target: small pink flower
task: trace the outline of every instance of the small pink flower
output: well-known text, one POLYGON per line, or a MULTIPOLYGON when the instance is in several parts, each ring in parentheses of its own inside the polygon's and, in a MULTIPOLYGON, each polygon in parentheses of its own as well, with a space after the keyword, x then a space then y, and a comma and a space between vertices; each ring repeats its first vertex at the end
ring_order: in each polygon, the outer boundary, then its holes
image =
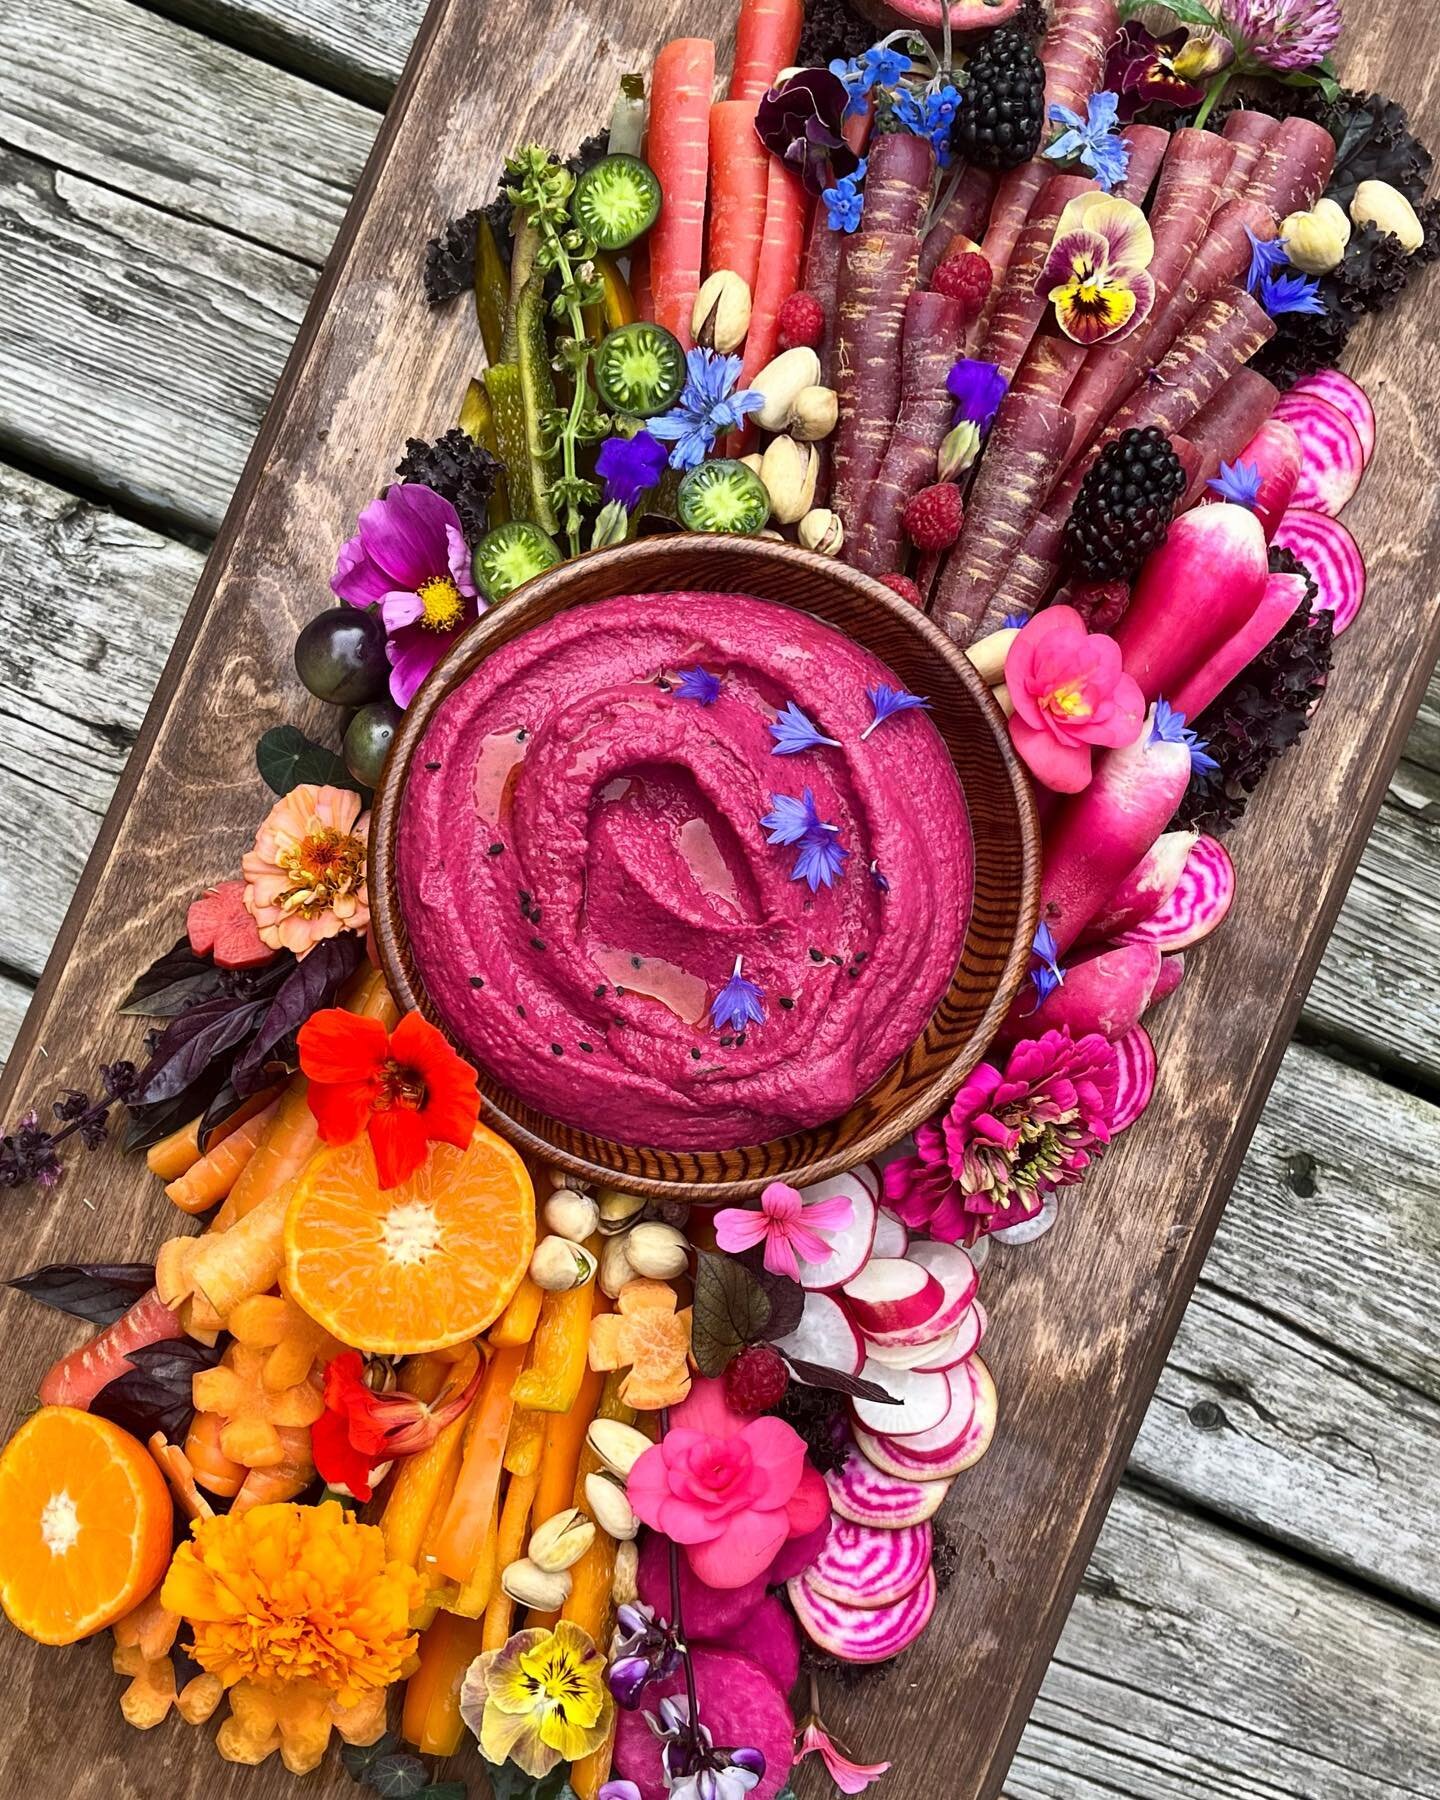
POLYGON ((813 1714, 803 1727, 796 1748, 797 1760, 812 1752, 818 1754, 836 1787, 845 1795, 857 1796, 892 1767, 889 1761, 868 1765, 852 1761, 840 1749, 821 1720, 813 1714))
POLYGON ((369 924, 366 867, 369 816, 356 793, 335 787, 300 784, 276 801, 258 831, 254 845, 241 859, 246 885, 243 903, 254 919, 262 941, 272 949, 288 949, 301 959, 319 942, 343 931, 365 932, 369 924))
POLYGON ((1143 694, 1135 680, 1122 670, 1120 647, 1110 636, 1089 632, 1080 614, 1069 606, 1055 605, 1036 613, 1012 641, 1005 662, 1005 683, 1015 706, 1009 729, 1015 748, 1042 784, 1058 792, 1077 793, 1090 784, 1093 746, 1123 747, 1136 741, 1146 712, 1143 694))
POLYGON ((734 1254, 764 1243, 764 1266, 772 1273, 798 1280, 800 1271, 797 1259, 820 1264, 830 1256, 833 1245, 820 1233, 847 1229, 854 1221, 853 1203, 842 1195, 806 1202, 802 1192, 781 1181, 771 1183, 762 1193, 760 1208, 726 1208, 715 1216, 716 1238, 721 1249, 734 1254))

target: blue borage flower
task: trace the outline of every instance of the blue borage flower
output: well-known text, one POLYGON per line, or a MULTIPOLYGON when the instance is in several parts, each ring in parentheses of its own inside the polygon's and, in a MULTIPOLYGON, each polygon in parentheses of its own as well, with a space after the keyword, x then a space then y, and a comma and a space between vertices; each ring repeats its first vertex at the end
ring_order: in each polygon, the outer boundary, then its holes
POLYGON ((1219 763, 1207 753, 1207 744, 1199 739, 1196 731, 1186 727, 1186 715, 1177 711, 1162 697, 1155 702, 1149 742, 1183 743, 1189 751, 1192 773, 1204 775, 1219 772, 1219 763))
POLYGON ((713 705, 718 699, 722 690, 721 679, 701 666, 680 671, 674 692, 677 699, 694 701, 703 706, 713 705))
POLYGON ((743 975, 743 956, 737 955, 731 976, 721 988, 710 1008, 712 1030, 742 1032, 749 1026, 765 1023, 766 1015, 762 989, 743 975))
POLYGON ((863 215, 864 197, 862 186, 867 167, 867 160, 862 158, 853 173, 839 180, 834 186, 823 190, 822 199, 827 211, 827 224, 830 229, 853 233, 858 229, 863 215))
POLYGON ((653 437, 674 443, 668 459, 671 467, 681 472, 696 467, 703 461, 721 434, 740 427, 746 416, 764 405, 764 395, 753 389, 735 390, 742 368, 742 358, 695 346, 686 353, 687 379, 677 404, 669 412, 648 421, 646 429, 653 437))
POLYGON ((1029 621, 1030 615, 1019 611, 1006 614, 1002 621, 1002 629, 1022 629, 1029 621))
POLYGON ((1297 272, 1282 275, 1272 275, 1261 281, 1257 296, 1270 317, 1278 317, 1285 314, 1304 314, 1323 315, 1326 310, 1320 291, 1319 281, 1297 272))
POLYGON ((874 713, 871 722, 861 733, 861 741, 865 741, 886 720, 904 712, 929 708, 931 704, 928 699, 903 690, 890 687, 884 684, 879 684, 866 690, 874 713))
POLYGON ((1252 250, 1246 284, 1248 290, 1253 294, 1267 278, 1288 264, 1286 240, 1282 238, 1269 240, 1258 237, 1246 227, 1246 233, 1252 250))
POLYGON ((829 71, 844 83, 849 97, 845 109, 845 116, 857 115, 865 110, 868 98, 874 88, 894 88, 913 67, 910 57, 887 43, 882 42, 869 48, 858 58, 836 58, 828 64, 829 71))
POLYGON ((821 821, 811 788, 805 788, 799 798, 772 793, 772 811, 759 821, 771 845, 798 846, 798 855, 791 874, 791 880, 804 880, 813 894, 822 885, 829 887, 839 876, 850 853, 838 840, 838 827, 821 821))
POLYGON ((1047 116, 1051 122, 1066 127, 1059 136, 1041 152, 1043 157, 1057 163, 1077 163, 1093 176, 1104 191, 1111 192, 1125 179, 1129 164, 1129 146, 1115 131, 1118 120, 1119 96, 1113 92, 1102 91, 1090 97, 1084 116, 1070 108, 1057 104, 1049 107, 1047 116))
POLYGON ((1259 464, 1239 461, 1228 463, 1221 460, 1219 475, 1207 481, 1207 487, 1226 501, 1254 510, 1257 506, 1263 479, 1259 464))
POLYGON ((951 83, 946 82, 920 92, 904 87, 898 89, 893 99, 893 116, 907 132, 930 141, 939 167, 948 167, 951 161, 950 134, 962 100, 961 91, 951 83))
POLYGON ((772 751, 773 755, 790 755, 822 747, 839 747, 838 740, 825 736, 792 699, 769 727, 775 741, 772 751))
POLYGON ((1037 927, 1032 946, 1032 955, 1039 965, 1030 972, 1029 978, 1036 991, 1038 1008, 1064 982, 1065 972, 1058 960, 1058 947, 1050 927, 1042 921, 1037 927))

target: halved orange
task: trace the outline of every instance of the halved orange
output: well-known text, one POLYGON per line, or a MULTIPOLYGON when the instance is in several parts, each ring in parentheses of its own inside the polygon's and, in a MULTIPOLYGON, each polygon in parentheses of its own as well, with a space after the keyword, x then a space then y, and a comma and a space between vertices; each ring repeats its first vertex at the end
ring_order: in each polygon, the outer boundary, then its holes
POLYGON ((381 1190, 368 1135, 317 1151, 297 1180, 290 1199, 284 1230, 286 1285, 293 1298, 335 1337, 349 1346, 374 1353, 410 1354, 441 1349, 472 1339, 499 1317, 527 1270, 535 1242, 535 1196, 529 1175, 517 1151, 484 1126, 477 1126, 467 1150, 435 1142, 418 1172, 399 1186, 381 1190))
POLYGON ((145 1447, 118 1426, 89 1412, 65 1406, 46 1406, 25 1421, 0 1454, 0 1602, 12 1622, 33 1639, 49 1645, 71 1644, 115 1622, 156 1587, 171 1558, 173 1524, 171 1501, 164 1478, 145 1447))

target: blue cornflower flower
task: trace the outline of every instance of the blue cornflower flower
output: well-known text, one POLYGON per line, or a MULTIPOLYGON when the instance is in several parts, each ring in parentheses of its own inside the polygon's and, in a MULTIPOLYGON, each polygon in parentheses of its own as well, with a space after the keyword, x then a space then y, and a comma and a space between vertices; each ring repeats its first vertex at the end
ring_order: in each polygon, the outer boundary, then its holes
POLYGON ((891 884, 881 869, 878 860, 872 860, 869 869, 869 874, 872 885, 881 895, 890 893, 891 884))
POLYGON ((672 468, 682 472, 700 465, 720 435, 741 426, 746 415, 764 406, 764 395, 752 389, 735 390, 742 366, 742 358, 695 346, 686 354, 687 378, 678 402, 669 412, 648 421, 646 430, 655 437, 674 443, 668 459, 672 468))
POLYGON ((772 755, 789 755, 821 747, 838 747, 838 740, 824 736, 819 729, 791 699, 769 728, 775 740, 772 755))
POLYGON ((1022 612, 1012 612, 1005 615, 1002 621, 1002 629, 1022 629, 1029 621, 1030 614, 1022 612))
POLYGON ((887 719, 907 711, 930 708, 929 700, 904 690, 890 687, 883 683, 867 690, 874 714, 871 723, 861 732, 861 741, 865 740, 887 719))
POLYGON ((1287 265, 1286 240, 1282 238, 1267 240, 1258 237, 1246 227, 1246 232, 1251 248, 1251 257, 1247 278, 1247 288, 1253 295, 1266 279, 1287 265))
POLYGON ((806 881, 812 893, 821 885, 830 886, 839 875, 850 853, 838 842, 838 828, 820 820, 812 790, 805 788, 800 798, 772 793, 772 811, 759 821, 768 834, 766 841, 773 845, 798 846, 799 851, 790 879, 806 881))
POLYGON ((1058 947, 1051 928, 1042 921, 1037 927, 1032 946, 1032 954, 1039 965, 1030 972, 1029 978, 1037 992, 1037 1006, 1042 1004, 1064 982, 1065 972, 1058 961, 1058 947))
POLYGON ((765 1023, 766 1015, 761 987, 743 976, 743 956, 737 956, 731 976, 721 988, 710 1008, 712 1030, 739 1032, 754 1024, 765 1023))
POLYGON ((604 483, 604 499, 619 504, 632 511, 645 493, 657 484, 666 465, 667 453, 663 445, 646 429, 630 437, 610 436, 601 444, 596 463, 596 471, 604 483))
POLYGON ((1241 462, 1227 463, 1222 460, 1218 477, 1209 479, 1206 486, 1225 500, 1252 510, 1257 506, 1263 478, 1259 464, 1241 462))
POLYGON ((1274 317, 1292 313, 1322 315, 1326 310, 1320 291, 1319 281, 1296 272, 1286 275, 1272 275, 1263 280, 1258 291, 1258 296, 1267 313, 1274 317))
POLYGON ((862 185, 868 162, 863 158, 851 174, 840 179, 834 187, 824 189, 821 197, 827 209, 827 223, 830 229, 853 233, 860 225, 863 213, 864 195, 862 185))
POLYGON ((676 698, 695 701, 703 706, 713 705, 719 697, 722 687, 720 678, 702 667, 697 666, 680 672, 674 691, 676 698))
POLYGON ((838 840, 833 827, 825 826, 820 833, 808 837, 802 842, 791 876, 792 880, 804 880, 813 894, 821 886, 830 887, 843 871, 843 866, 850 853, 838 840))
POLYGON ((1205 774, 1218 772, 1219 763, 1209 755, 1206 742, 1199 739, 1196 731, 1186 727, 1186 715, 1176 710, 1163 698, 1156 698, 1149 742, 1164 742, 1184 744, 1189 751, 1192 773, 1205 774))
POLYGON ((823 829, 816 807, 812 790, 806 787, 800 798, 772 793, 772 811, 761 819, 760 824, 767 833, 767 842, 773 845, 792 845, 801 842, 807 834, 817 832, 823 829))
POLYGON ((1125 178, 1129 164, 1128 143, 1114 132, 1118 121, 1119 96, 1107 89, 1090 97, 1085 116, 1063 105, 1052 105, 1048 110, 1049 121, 1067 127, 1060 136, 1042 151, 1043 157, 1058 163, 1076 162, 1094 176, 1103 191, 1110 192, 1125 178))
POLYGON ((960 358, 950 369, 946 382, 947 392, 958 402, 954 423, 970 422, 976 425, 982 434, 989 428, 1008 390, 1008 381, 995 363, 973 358, 960 358))

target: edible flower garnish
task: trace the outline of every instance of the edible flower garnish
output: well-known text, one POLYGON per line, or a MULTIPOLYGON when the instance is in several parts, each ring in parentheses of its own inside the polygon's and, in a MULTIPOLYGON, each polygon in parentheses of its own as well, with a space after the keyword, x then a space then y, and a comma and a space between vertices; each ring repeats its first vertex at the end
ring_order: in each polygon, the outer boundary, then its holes
POLYGON ((770 1182, 761 1195, 759 1208, 724 1208, 715 1215, 716 1240, 722 1250, 736 1255, 759 1245, 764 1245, 763 1264, 772 1273, 799 1280, 798 1259, 821 1264, 832 1254, 833 1245, 820 1233, 847 1229, 853 1222, 853 1203, 843 1195, 807 1202, 799 1190, 782 1181, 770 1182))
POLYGON ((470 1665, 460 1692, 460 1714, 478 1740, 483 1756, 498 1767, 509 1760, 534 1781, 544 1778, 563 1762, 577 1762, 605 1743, 613 1721, 614 1701, 604 1681, 605 1659, 588 1633, 571 1620, 561 1620, 552 1632, 538 1627, 515 1633, 502 1648, 485 1652, 470 1665))
POLYGON ((792 870, 792 880, 806 880, 813 894, 821 884, 829 887, 841 873, 850 852, 838 842, 838 827, 820 820, 812 790, 805 788, 800 798, 772 793, 772 811, 760 820, 768 834, 767 841, 773 845, 800 845, 799 855, 792 870))
POLYGON ((864 195, 862 185, 867 169, 867 161, 862 159, 851 173, 823 190, 821 198, 827 210, 827 224, 830 230, 840 230, 850 234, 858 229, 863 215, 864 195))
POLYGON ((604 440, 597 455, 596 470, 603 483, 604 497, 607 503, 618 503, 628 511, 633 510, 646 493, 658 483, 666 465, 667 453, 663 445, 650 431, 642 429, 630 437, 612 436, 604 440))
POLYGON ((678 699, 694 701, 703 706, 713 705, 718 699, 722 690, 721 678, 702 667, 697 666, 680 672, 674 691, 678 699))
POLYGON ((903 690, 890 687, 883 683, 867 689, 867 696, 871 702, 873 713, 872 722, 861 732, 861 741, 866 740, 885 721, 899 714, 909 711, 929 708, 931 704, 928 699, 903 690))
POLYGON ((1040 154, 1047 159, 1060 164, 1075 163, 1094 176, 1102 189, 1108 194, 1123 180, 1129 168, 1129 144, 1115 133, 1119 109, 1119 95, 1110 91, 1102 91, 1090 97, 1084 116, 1066 106, 1057 104, 1049 107, 1047 116, 1051 122, 1066 127, 1040 154))
POLYGON ((800 1723, 796 1733, 795 1754, 797 1762, 809 1754, 818 1754, 828 1774, 839 1791, 848 1796, 858 1795, 891 1768, 890 1762, 863 1764, 851 1759, 820 1717, 818 1683, 812 1670, 809 1675, 809 1713, 800 1723))
POLYGON ((311 1447, 317 1471, 330 1487, 343 1486, 359 1501, 369 1501, 376 1472, 398 1456, 414 1454, 429 1447, 447 1424, 465 1412, 478 1388, 485 1365, 475 1357, 467 1378, 465 1363, 458 1363, 438 1397, 429 1404, 400 1389, 387 1393, 375 1391, 364 1382, 364 1360, 358 1351, 350 1350, 332 1358, 325 1366, 324 1385, 325 1411, 311 1428, 311 1447))
POLYGON ((769 728, 775 742, 771 754, 788 755, 822 747, 838 747, 838 740, 825 736, 792 699, 779 714, 769 728))
POLYGON ((1029 978, 1037 991, 1037 1004, 1042 1004, 1064 981, 1065 973, 1058 960, 1058 947, 1052 931, 1046 922, 1041 921, 1037 928, 1032 946, 1032 955, 1039 965, 1030 972, 1029 978))
POLYGON ((863 97, 856 108, 855 97, 847 81, 831 69, 802 68, 764 94, 755 111, 755 129, 764 146, 798 174, 809 192, 818 195, 856 172, 859 159, 842 134, 841 125, 848 112, 864 108, 863 97))
POLYGON ((743 976, 743 955, 737 955, 731 976, 719 991, 710 1008, 712 1029, 719 1031, 742 1032, 750 1026, 764 1023, 766 1016, 762 992, 758 985, 743 976))
POLYGON ((1287 266, 1286 243, 1283 238, 1264 239, 1251 232, 1247 226, 1245 230, 1250 243, 1251 254, 1246 283, 1248 291, 1254 294, 1270 276, 1287 266))
POLYGON ((1283 275, 1271 275, 1261 282, 1257 296, 1271 318, 1288 314, 1325 314, 1326 308, 1320 290, 1319 281, 1297 272, 1283 275))
POLYGON ((1133 678, 1124 672, 1119 645, 1105 634, 1090 632, 1080 614, 1072 607, 1057 604, 1041 610, 1020 629, 1007 650, 1004 678, 1015 708, 1008 725, 1015 748, 1039 781, 1056 792, 1079 793, 1091 780, 1093 746, 1122 747, 1137 740, 1145 714, 1144 695, 1133 678))
MULTIPOLYGON (((668 1800, 744 1800, 763 1778, 767 1759, 754 1747, 716 1748, 710 1730, 698 1719, 691 1720, 688 1696, 681 1694, 661 1700, 658 1718, 646 1714, 651 1730, 662 1742, 661 1758, 668 1800)), ((626 1793, 620 1800, 639 1800, 638 1788, 634 1797, 626 1793)))
POLYGON ((948 167, 952 159, 950 134, 962 100, 960 90, 947 81, 932 86, 917 94, 912 88, 902 86, 895 91, 891 112, 905 131, 930 140, 939 167, 948 167))
POLYGON ((773 845, 792 845, 802 842, 806 836, 825 829, 815 804, 813 791, 807 787, 800 798, 772 793, 772 811, 761 819, 760 823, 767 833, 767 842, 773 845))
POLYGON ((408 1179, 424 1161, 430 1141, 443 1141, 465 1150, 471 1141, 480 1106, 475 1070, 453 1050, 441 1032, 413 1010, 388 1034, 382 1021, 335 1007, 314 1012, 301 1028, 298 1038, 300 1067, 308 1079, 308 1102, 324 1143, 345 1143, 368 1130, 381 1188, 389 1189, 408 1179))
POLYGON ((1184 743, 1190 753, 1192 773, 1203 775, 1218 771, 1219 765, 1207 752, 1207 744, 1199 739, 1196 731, 1186 726, 1186 715, 1177 711, 1163 698, 1157 698, 1151 719, 1150 742, 1184 743))
POLYGON ((628 1710, 637 1709, 646 1686, 655 1681, 665 1679, 680 1666, 681 1657, 676 1634, 647 1604, 637 1602, 620 1605, 616 1614, 616 1635, 606 1679, 618 1705, 628 1710))
POLYGON ((1236 73, 1250 73, 1267 70, 1283 73, 1305 71, 1324 61, 1339 40, 1342 22, 1340 0, 1218 0, 1217 11, 1221 27, 1237 51, 1236 73))
POLYGON ((764 396, 753 389, 735 390, 742 368, 742 358, 695 346, 686 353, 687 378, 677 405, 668 412, 649 421, 646 430, 655 437, 673 443, 668 460, 675 470, 687 470, 698 466, 713 447, 718 436, 742 425, 745 416, 764 405, 764 396))
POLYGON ((1178 74, 1174 62, 1187 48, 1190 36, 1183 28, 1161 36, 1151 31, 1136 18, 1125 23, 1111 47, 1105 73, 1105 86, 1119 95, 1119 117, 1123 123, 1131 120, 1146 107, 1153 104, 1189 109, 1204 98, 1204 90, 1178 74))
POLYGON ((828 65, 830 71, 843 81, 850 97, 846 109, 847 116, 864 112, 867 97, 875 87, 896 87, 913 66, 911 58, 888 43, 881 42, 866 49, 859 58, 834 58, 828 65))
POLYGON ((1259 464, 1240 461, 1229 463, 1222 460, 1218 476, 1208 480, 1207 487, 1225 500, 1254 510, 1258 502, 1262 481, 1262 474, 1259 464))
POLYGON ((1061 214, 1052 246, 1039 280, 1054 306, 1061 331, 1075 342, 1088 345, 1126 337, 1148 316, 1155 300, 1154 282, 1148 271, 1154 252, 1154 240, 1144 212, 1130 201, 1087 192, 1069 203, 1061 214))
POLYGON ((961 358, 951 367, 946 380, 947 391, 957 403, 954 423, 971 422, 983 433, 988 430, 1008 390, 1008 381, 996 364, 977 358, 961 358))
POLYGON ((319 942, 345 931, 365 932, 369 925, 366 865, 369 818, 358 795, 347 789, 301 783, 275 802, 258 831, 252 848, 243 855, 241 865, 246 884, 243 901, 266 945, 273 949, 286 949, 302 960, 319 942))

